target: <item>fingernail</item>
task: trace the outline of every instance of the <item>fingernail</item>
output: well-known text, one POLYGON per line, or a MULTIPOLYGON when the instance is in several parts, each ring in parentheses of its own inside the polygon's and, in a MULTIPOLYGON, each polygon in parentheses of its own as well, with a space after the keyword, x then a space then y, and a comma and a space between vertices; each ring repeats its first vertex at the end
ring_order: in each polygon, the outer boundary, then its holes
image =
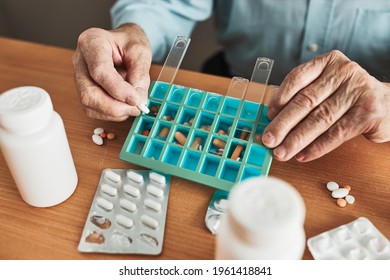
POLYGON ((262 142, 267 146, 273 146, 275 142, 275 138, 271 132, 268 131, 264 133, 262 137, 262 142))
POLYGON ((274 155, 280 159, 284 159, 286 155, 286 150, 284 146, 280 146, 275 149, 274 150, 274 155))
POLYGON ((306 157, 305 154, 306 153, 301 152, 299 153, 295 156, 296 160, 300 161, 304 161, 306 157))

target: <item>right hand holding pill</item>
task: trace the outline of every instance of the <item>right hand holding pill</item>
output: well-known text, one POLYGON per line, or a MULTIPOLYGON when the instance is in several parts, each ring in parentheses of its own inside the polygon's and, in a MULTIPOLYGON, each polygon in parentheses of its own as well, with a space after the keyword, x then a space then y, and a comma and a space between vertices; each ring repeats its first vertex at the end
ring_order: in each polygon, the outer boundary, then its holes
POLYGON ((152 55, 151 48, 147 38, 143 31, 135 24, 126 24, 114 30, 105 30, 97 28, 91 28, 85 31, 79 36, 77 48, 73 57, 73 61, 75 76, 75 81, 85 113, 92 118, 113 121, 122 121, 131 116, 140 115, 140 110, 136 107, 147 102, 148 90, 150 82, 149 70, 151 65, 152 55))

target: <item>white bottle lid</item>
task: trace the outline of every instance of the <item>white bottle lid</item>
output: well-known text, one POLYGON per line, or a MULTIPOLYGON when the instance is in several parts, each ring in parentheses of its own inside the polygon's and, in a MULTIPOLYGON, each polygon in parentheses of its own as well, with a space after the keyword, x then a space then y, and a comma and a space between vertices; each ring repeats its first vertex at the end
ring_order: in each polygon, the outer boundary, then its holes
POLYGON ((305 217, 305 207, 304 202, 298 191, 287 183, 282 180, 271 177, 257 177, 244 180, 233 187, 229 195, 229 202, 227 217, 232 230, 239 239, 246 243, 257 245, 271 244, 282 238, 288 237, 293 230, 295 233, 297 228, 303 228, 305 217))
POLYGON ((9 90, 0 95, 0 127, 9 132, 22 133, 28 133, 41 128, 47 125, 51 118, 53 113, 53 106, 49 94, 44 89, 32 86, 23 86, 25 87, 20 87, 9 90))

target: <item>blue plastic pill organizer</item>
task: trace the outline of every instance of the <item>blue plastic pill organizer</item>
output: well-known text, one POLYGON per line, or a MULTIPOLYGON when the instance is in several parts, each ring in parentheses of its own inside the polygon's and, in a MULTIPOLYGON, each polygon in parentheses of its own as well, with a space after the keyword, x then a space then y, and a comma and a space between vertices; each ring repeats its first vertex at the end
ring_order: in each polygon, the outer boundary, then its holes
POLYGON ((172 56, 168 56, 158 80, 151 83, 149 90, 149 99, 146 105, 150 110, 149 114, 142 114, 135 118, 119 156, 122 160, 152 169, 227 191, 237 182, 254 176, 267 175, 272 161, 272 152, 261 143, 261 136, 269 121, 267 117, 267 106, 262 102, 273 61, 267 58, 259 58, 255 66, 251 81, 238 77, 234 77, 226 95, 186 87, 172 83, 185 50, 179 53, 178 46, 185 46, 185 42, 178 37, 169 54, 175 53, 172 64, 172 56), (251 97, 246 93, 250 86, 258 91, 251 97), (260 81, 262 85, 256 84, 260 81))

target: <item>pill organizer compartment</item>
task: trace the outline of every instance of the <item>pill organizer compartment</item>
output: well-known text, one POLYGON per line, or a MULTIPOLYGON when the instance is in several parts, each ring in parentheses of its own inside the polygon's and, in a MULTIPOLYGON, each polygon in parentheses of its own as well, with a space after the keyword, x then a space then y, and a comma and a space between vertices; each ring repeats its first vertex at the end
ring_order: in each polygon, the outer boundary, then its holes
POLYGON ((352 222, 322 233, 316 236, 309 238, 307 242, 308 247, 314 259, 323 260, 334 260, 338 259, 351 260, 390 260, 390 241, 374 226, 370 220, 364 217, 360 217, 352 222))
POLYGON ((139 165, 227 191, 237 182, 250 177, 268 174, 272 159, 271 151, 262 145, 261 136, 268 122, 266 105, 222 95, 158 81, 153 81, 149 91, 150 95, 147 105, 151 112, 147 115, 140 115, 134 121, 120 154, 120 159, 139 165), (185 138, 184 143, 179 143, 175 132, 180 132, 185 138))
POLYGON ((89 252, 112 253, 157 255, 161 253, 163 244, 166 217, 170 187, 170 176, 153 171, 143 170, 105 169, 102 173, 100 179, 83 231, 78 248, 79 252, 89 252))

